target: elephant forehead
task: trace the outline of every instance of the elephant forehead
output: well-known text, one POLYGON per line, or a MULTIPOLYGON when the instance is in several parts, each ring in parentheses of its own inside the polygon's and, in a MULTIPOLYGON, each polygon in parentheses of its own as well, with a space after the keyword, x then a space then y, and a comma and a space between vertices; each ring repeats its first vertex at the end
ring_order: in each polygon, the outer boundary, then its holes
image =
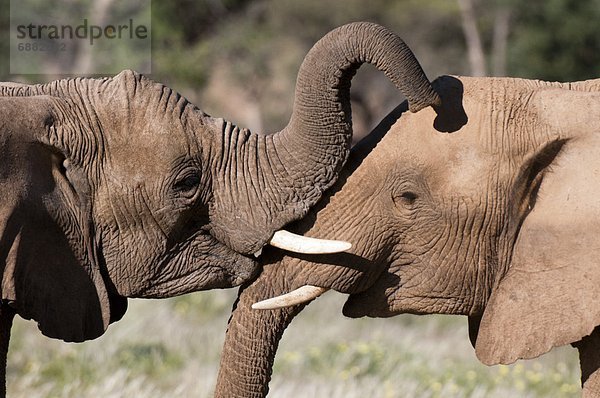
POLYGON ((466 128, 450 134, 437 131, 433 126, 434 113, 425 110, 413 115, 409 115, 397 123, 381 146, 381 158, 388 160, 380 168, 387 168, 399 165, 401 170, 410 169, 417 171, 425 178, 432 187, 441 186, 453 190, 462 192, 479 189, 480 184, 494 167, 501 167, 494 160, 493 156, 482 149, 475 135, 466 128))
MULTIPOLYGON (((491 155, 487 155, 478 148, 464 145, 459 145, 450 149, 448 158, 443 160, 440 169, 445 171, 445 176, 449 187, 463 192, 474 191, 480 191, 482 183, 486 183, 491 171, 490 166, 491 155)), ((500 164, 492 161, 496 165, 493 167, 499 167, 500 164)))
POLYGON ((110 173, 121 181, 133 180, 133 182, 142 182, 152 178, 168 175, 177 163, 190 154, 190 147, 184 135, 177 131, 171 131, 164 129, 147 129, 149 130, 137 131, 133 130, 126 133, 111 137, 108 141, 107 157, 109 161, 110 173))

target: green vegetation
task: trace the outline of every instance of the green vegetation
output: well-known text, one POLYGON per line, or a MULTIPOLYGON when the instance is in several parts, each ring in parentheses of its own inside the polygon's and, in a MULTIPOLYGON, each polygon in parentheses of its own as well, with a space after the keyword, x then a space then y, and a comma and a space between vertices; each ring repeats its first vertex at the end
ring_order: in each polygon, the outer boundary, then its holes
POLYGON ((600 18, 600 1, 556 0, 535 0, 522 3, 518 19, 524 23, 517 23, 513 33, 514 37, 510 59, 510 70, 515 74, 520 76, 545 80, 584 80, 600 76, 600 28, 597 22, 600 18))
MULTIPOLYGON (((402 396, 439 398, 574 397, 579 395, 579 370, 576 350, 565 346, 535 360, 519 362, 510 366, 487 367, 478 362, 467 337, 466 318, 455 316, 423 316, 405 315, 387 319, 346 319, 339 313, 345 296, 330 292, 301 313, 284 335, 276 360, 270 397, 360 397, 389 398, 402 396)), ((131 300, 125 319, 111 326, 106 334, 97 340, 81 344, 68 344, 43 337, 33 323, 18 319, 14 328, 9 356, 8 379, 9 397, 96 397, 101 396, 146 398, 163 396, 176 397, 211 397, 217 374, 220 354, 230 308, 237 293, 233 290, 202 292, 168 300, 131 300)))
POLYGON ((338 312, 345 298, 332 294, 312 305, 295 321, 287 332, 278 352, 272 386, 273 396, 301 396, 308 391, 317 391, 316 396, 425 397, 574 397, 580 395, 577 353, 573 348, 560 348, 535 360, 519 362, 510 366, 487 367, 478 362, 469 342, 465 318, 456 316, 423 316, 405 315, 387 319, 368 319, 350 320, 342 317, 328 322, 333 312, 338 312), (307 334, 308 330, 319 330, 313 334, 307 334))

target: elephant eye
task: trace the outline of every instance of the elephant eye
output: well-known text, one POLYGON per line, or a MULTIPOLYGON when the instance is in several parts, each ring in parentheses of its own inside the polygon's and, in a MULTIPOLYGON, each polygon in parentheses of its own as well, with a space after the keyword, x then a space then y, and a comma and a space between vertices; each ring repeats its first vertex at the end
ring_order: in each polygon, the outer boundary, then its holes
POLYGON ((173 187, 175 191, 182 193, 188 193, 195 190, 199 186, 201 181, 200 176, 196 173, 191 173, 186 175, 182 178, 176 181, 173 187))
POLYGON ((398 204, 406 206, 409 205, 413 205, 417 198, 418 197, 416 193, 410 191, 407 191, 403 192, 399 195, 395 197, 394 198, 395 203, 398 204))

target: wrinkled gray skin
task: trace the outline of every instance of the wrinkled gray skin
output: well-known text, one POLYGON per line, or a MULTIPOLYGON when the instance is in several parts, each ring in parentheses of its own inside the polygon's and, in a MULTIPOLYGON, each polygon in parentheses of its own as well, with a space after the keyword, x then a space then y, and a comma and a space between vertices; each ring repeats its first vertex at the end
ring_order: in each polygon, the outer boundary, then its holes
POLYGON ((264 254, 265 266, 258 279, 242 288, 228 327, 217 387, 217 397, 260 397, 266 395, 276 349, 284 329, 302 309, 302 305, 271 311, 250 310, 251 303, 309 284, 333 289, 350 295, 342 311, 348 317, 386 317, 402 313, 425 314, 433 313, 469 315, 470 336, 480 360, 486 364, 511 363, 518 359, 537 357, 554 347, 571 343, 579 349, 585 397, 600 395, 600 332, 594 331, 600 323, 600 265, 600 199, 600 80, 562 84, 518 79, 447 77, 437 79, 433 85, 442 98, 442 106, 408 115, 405 104, 394 110, 370 137, 353 150, 349 161, 335 186, 306 218, 297 224, 297 232, 353 242, 351 252, 312 258, 283 254, 273 249, 264 254))
POLYGON ((126 309, 126 297, 167 297, 204 289, 234 287, 256 276, 259 265, 251 255, 263 247, 280 227, 305 215, 337 177, 346 159, 351 138, 349 91, 351 78, 363 61, 375 64, 405 93, 414 111, 439 100, 409 49, 395 34, 373 23, 355 23, 336 29, 319 41, 308 54, 299 72, 293 113, 287 127, 273 135, 256 134, 205 114, 174 91, 135 72, 125 71, 112 78, 59 80, 45 85, 0 84, 0 263, 2 267, 0 330, 2 354, 6 354, 13 314, 37 321, 43 334, 68 341, 81 341, 102 335, 109 323, 121 318, 126 309))

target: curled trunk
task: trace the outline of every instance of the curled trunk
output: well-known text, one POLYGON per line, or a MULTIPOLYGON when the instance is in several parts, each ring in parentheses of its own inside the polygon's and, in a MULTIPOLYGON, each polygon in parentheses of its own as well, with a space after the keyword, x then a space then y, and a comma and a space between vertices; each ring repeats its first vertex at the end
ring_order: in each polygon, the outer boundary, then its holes
POLYGON ((227 186, 222 189, 224 200, 216 202, 215 209, 223 210, 228 206, 227 211, 214 211, 218 221, 213 224, 213 233, 235 250, 244 253, 252 253, 260 249, 276 230, 288 223, 303 217, 335 181, 348 156, 352 135, 352 128, 349 90, 352 78, 362 63, 370 63, 385 73, 408 100, 411 111, 417 111, 427 106, 440 105, 440 100, 410 49, 397 35, 383 27, 372 23, 359 22, 345 25, 332 31, 315 44, 306 56, 298 74, 293 113, 287 126, 280 132, 270 135, 258 135, 230 126, 224 128, 226 140, 237 148, 228 152, 245 161, 236 169, 237 176, 244 175, 243 192, 227 186), (242 212, 235 209, 251 209, 252 220, 245 220, 242 212), (235 238, 231 231, 247 231, 246 235, 235 238), (248 228, 239 228, 245 221, 249 223, 248 228))

